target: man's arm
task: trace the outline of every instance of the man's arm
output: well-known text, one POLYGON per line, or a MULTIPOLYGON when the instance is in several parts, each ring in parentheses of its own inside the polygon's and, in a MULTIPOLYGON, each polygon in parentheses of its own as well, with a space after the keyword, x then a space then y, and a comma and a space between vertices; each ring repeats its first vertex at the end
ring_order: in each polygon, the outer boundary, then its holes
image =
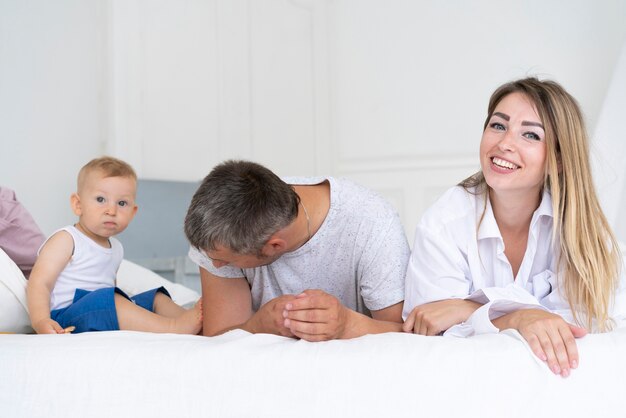
POLYGON ((347 308, 335 297, 320 290, 307 290, 288 303, 283 314, 285 318, 284 324, 297 337, 310 341, 320 341, 334 339, 345 339, 358 337, 363 335, 387 332, 402 332, 401 318, 402 302, 377 311, 372 311, 372 318, 347 308))
POLYGON ((245 278, 224 278, 213 275, 203 268, 200 269, 203 303, 203 335, 208 336, 219 335, 229 330, 238 328, 253 333, 268 333, 287 336, 293 336, 289 330, 283 326, 283 319, 282 314, 285 304, 295 297, 290 295, 282 296, 274 299, 264 305, 256 313, 252 313, 252 304, 250 288, 245 278))
POLYGON ((221 334, 231 329, 238 328, 250 318, 252 314, 250 289, 245 278, 235 278, 229 279, 217 277, 200 266, 200 272, 203 303, 203 334, 206 336, 212 336, 221 334))
POLYGON ((367 334, 375 334, 387 332, 402 332, 402 313, 403 301, 396 304, 380 310, 372 311, 371 310, 372 318, 366 316, 361 314, 356 313, 361 316, 360 325, 357 323, 353 328, 355 334, 353 337, 355 337, 367 334))

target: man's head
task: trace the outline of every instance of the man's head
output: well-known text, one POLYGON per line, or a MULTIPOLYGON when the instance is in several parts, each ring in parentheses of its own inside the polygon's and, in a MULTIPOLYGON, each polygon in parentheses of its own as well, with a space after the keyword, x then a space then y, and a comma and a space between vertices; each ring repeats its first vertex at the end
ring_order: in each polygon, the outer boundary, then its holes
POLYGON ((78 226, 86 234, 95 240, 106 239, 123 231, 128 225, 136 213, 137 207, 135 203, 137 176, 130 165, 120 160, 110 157, 100 157, 92 160, 80 169, 77 184, 77 192, 71 196, 71 205, 74 212, 79 218, 78 226))
POLYGON ((263 257, 263 248, 273 235, 293 222, 298 214, 299 197, 293 189, 267 168, 253 162, 229 160, 216 166, 205 178, 194 195, 186 216, 184 228, 187 237, 192 246, 208 252, 225 249, 240 255, 263 257))

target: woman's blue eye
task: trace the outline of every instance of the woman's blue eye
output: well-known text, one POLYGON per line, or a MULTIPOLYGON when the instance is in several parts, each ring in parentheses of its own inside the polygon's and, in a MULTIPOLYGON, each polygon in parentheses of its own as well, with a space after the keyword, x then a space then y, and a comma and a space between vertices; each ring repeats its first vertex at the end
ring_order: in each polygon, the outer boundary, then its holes
POLYGON ((106 200, 101 196, 98 196, 97 198, 96 196, 96 200, 98 203, 102 203, 106 200))
POLYGON ((497 130, 505 130, 505 127, 501 123, 495 122, 491 124, 490 127, 497 130))
POLYGON ((526 132, 524 135, 526 138, 534 140, 538 140, 537 141, 541 139, 536 133, 532 132, 526 132))

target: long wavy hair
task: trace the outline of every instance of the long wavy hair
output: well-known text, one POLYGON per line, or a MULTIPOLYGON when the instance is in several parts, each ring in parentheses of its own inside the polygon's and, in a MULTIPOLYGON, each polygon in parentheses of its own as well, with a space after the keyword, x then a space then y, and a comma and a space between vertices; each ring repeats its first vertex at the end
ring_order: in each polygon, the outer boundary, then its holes
MULTIPOLYGON (((523 93, 534 105, 545 128, 546 155, 544 188, 548 189, 552 197, 553 215, 553 243, 558 253, 559 278, 576 322, 590 330, 607 331, 613 328, 613 322, 609 315, 618 283, 622 261, 618 243, 600 206, 592 179, 589 157, 588 138, 581 110, 576 100, 558 83, 531 77, 507 83, 499 87, 490 97, 485 129, 496 107, 503 98, 514 92, 523 93)), ((481 171, 459 183, 467 190, 477 194, 484 194, 486 204, 489 188, 481 171)))

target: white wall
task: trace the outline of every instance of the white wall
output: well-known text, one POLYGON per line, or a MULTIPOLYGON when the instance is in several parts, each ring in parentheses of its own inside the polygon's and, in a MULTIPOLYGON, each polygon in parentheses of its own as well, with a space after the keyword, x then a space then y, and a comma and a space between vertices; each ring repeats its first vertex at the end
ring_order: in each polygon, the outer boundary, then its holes
POLYGON ((106 17, 101 2, 67 1, 0 0, 0 185, 13 188, 46 233, 74 221, 69 206, 69 194, 75 190, 76 171, 89 159, 102 152, 107 136, 106 75, 105 32, 106 17))
POLYGON ((594 133, 594 141, 592 151, 595 178, 600 200, 609 221, 614 227, 619 240, 626 243, 626 217, 624 216, 626 209, 626 126, 624 122, 626 115, 626 42, 622 48, 618 63, 613 74, 612 80, 594 133))
POLYGON ((556 79, 578 98, 593 129, 626 32, 626 2, 602 2, 602 7, 589 1, 531 0, 507 2, 489 1, 452 1, 440 2, 410 1, 345 0, 330 2, 333 142, 338 144, 335 166, 338 172, 349 175, 386 193, 399 208, 410 238, 422 211, 447 188, 478 169, 478 149, 489 96, 498 85, 509 80, 530 75, 556 79))
POLYGON ((273 167, 279 174, 329 174, 349 176, 382 192, 401 212, 409 237, 422 211, 442 191, 479 167, 476 153, 488 98, 492 90, 504 81, 531 74, 557 79, 580 100, 593 133, 626 33, 626 0, 585 1, 530 0, 507 2, 488 0, 434 2, 403 0, 107 0, 89 2, 0 0, 0 132, 2 143, 0 183, 16 188, 47 232, 66 221, 62 219, 76 169, 103 150, 130 161, 145 179, 199 180, 221 159, 234 157, 251 158, 273 167), (61 165, 53 157, 69 146, 74 150, 61 165))

